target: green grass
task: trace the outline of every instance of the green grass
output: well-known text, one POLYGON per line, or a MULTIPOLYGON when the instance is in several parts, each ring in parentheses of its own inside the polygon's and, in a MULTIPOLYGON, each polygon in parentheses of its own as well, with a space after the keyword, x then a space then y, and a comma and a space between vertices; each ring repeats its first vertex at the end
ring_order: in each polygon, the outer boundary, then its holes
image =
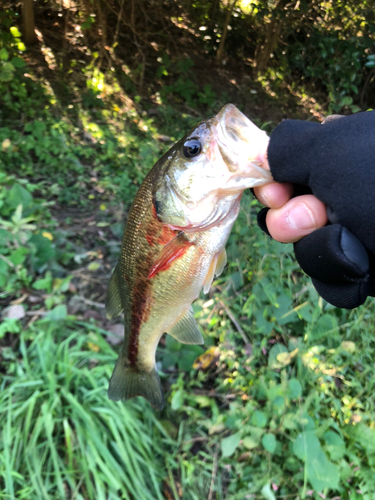
MULTIPOLYGON (((16 319, 3 318, 0 329, 0 499, 141 499, 193 500, 306 499, 374 500, 375 496, 374 327, 374 300, 353 311, 337 310, 321 300, 294 260, 292 245, 277 244, 262 233, 255 224, 256 201, 247 193, 227 247, 228 265, 207 296, 201 296, 193 306, 205 339, 205 348, 183 346, 168 336, 156 354, 166 394, 166 408, 158 414, 142 398, 123 404, 109 401, 106 392, 117 354, 109 345, 100 315, 84 323, 82 313, 95 308, 102 292, 84 283, 105 284, 118 254, 122 221, 141 179, 157 158, 197 120, 167 105, 160 105, 158 118, 147 117, 147 103, 120 110, 121 90, 108 95, 101 107, 94 92, 89 106, 83 101, 75 104, 76 117, 58 109, 43 85, 33 87, 21 74, 14 73, 13 87, 3 82, 0 88, 7 97, 6 122, 0 129, 0 301, 5 311, 18 300, 26 316, 16 319), (82 296, 92 301, 84 310, 72 311, 75 299, 82 296), (71 220, 75 212, 94 219, 81 226, 71 220), (89 143, 84 140, 83 131, 92 135, 89 143), (207 358, 198 358, 207 349, 207 358)), ((213 98, 212 112, 224 104, 213 98)))
POLYGON ((12 375, 4 378, 0 398, 0 426, 2 430, 0 449, 0 476, 2 480, 2 498, 32 499, 67 498, 122 498, 161 499, 160 482, 165 475, 164 448, 173 444, 150 406, 143 400, 127 405, 119 404, 109 401, 106 394, 108 380, 116 355, 99 334, 90 332, 88 328, 79 329, 67 336, 69 329, 65 327, 61 335, 61 325, 38 322, 20 336, 20 360, 16 361, 12 375), (88 342, 95 342, 97 352, 87 349, 88 342))

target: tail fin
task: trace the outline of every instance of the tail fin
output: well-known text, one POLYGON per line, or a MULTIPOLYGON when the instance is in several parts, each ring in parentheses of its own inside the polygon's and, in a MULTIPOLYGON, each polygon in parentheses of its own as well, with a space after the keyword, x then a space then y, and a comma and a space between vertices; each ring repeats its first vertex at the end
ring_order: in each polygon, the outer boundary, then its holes
POLYGON ((122 400, 124 401, 137 396, 141 396, 148 400, 153 407, 158 410, 162 409, 164 405, 164 400, 160 380, 155 367, 149 372, 140 372, 136 369, 125 366, 120 354, 109 383, 108 396, 110 400, 122 400))

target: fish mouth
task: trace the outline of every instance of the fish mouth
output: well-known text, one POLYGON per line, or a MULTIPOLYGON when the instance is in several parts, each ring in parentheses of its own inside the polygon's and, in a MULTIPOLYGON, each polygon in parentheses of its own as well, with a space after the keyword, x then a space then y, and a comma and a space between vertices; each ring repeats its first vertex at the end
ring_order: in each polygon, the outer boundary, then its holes
POLYGON ((218 126, 220 126, 223 140, 220 142, 233 142, 235 143, 241 140, 246 140, 242 133, 242 131, 247 129, 252 124, 248 118, 241 112, 240 112, 236 106, 232 104, 228 104, 221 109, 216 118, 218 126))
POLYGON ((213 121, 212 129, 213 135, 217 144, 221 155, 229 171, 237 176, 244 178, 249 178, 249 183, 246 187, 253 187, 268 183, 273 181, 271 173, 263 167, 269 139, 266 133, 253 124, 237 107, 232 104, 228 104, 222 108, 213 121))

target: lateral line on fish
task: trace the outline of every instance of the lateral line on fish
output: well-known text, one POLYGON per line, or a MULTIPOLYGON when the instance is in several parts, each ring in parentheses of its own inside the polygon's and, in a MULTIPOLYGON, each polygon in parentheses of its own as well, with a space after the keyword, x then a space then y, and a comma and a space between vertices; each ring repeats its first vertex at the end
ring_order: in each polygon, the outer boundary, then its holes
POLYGON ((148 320, 152 302, 152 297, 146 295, 150 293, 149 282, 144 276, 136 282, 134 287, 133 302, 131 313, 131 326, 128 344, 128 351, 129 363, 131 367, 136 367, 139 347, 139 334, 142 323, 148 320))
MULTIPOLYGON (((132 308, 131 312, 130 329, 128 340, 128 355, 130 367, 136 369, 139 351, 139 334, 143 323, 147 322, 152 304, 152 289, 147 274, 139 274, 133 286, 132 308)), ((155 264, 155 256, 152 247, 156 247, 160 245, 164 247, 158 257, 157 262, 166 247, 168 251, 168 244, 178 236, 178 232, 173 230, 159 220, 154 205, 152 205, 152 216, 146 227, 145 236, 147 242, 150 247, 150 251, 146 259, 147 262, 143 262, 142 266, 146 272, 155 264)), ((160 271, 168 268, 175 259, 171 259, 170 263, 164 262, 160 271)), ((181 256, 185 253, 181 250, 181 256)))
MULTIPOLYGON (((145 261, 136 263, 136 267, 140 269, 144 266, 145 272, 137 274, 136 278, 133 285, 132 298, 132 303, 130 319, 128 343, 128 357, 130 367, 136 369, 139 351, 139 335, 142 324, 147 321, 149 316, 152 305, 152 289, 150 286, 150 282, 147 277, 147 271, 152 265, 154 261, 153 250, 150 249, 145 261)), ((146 234, 150 236, 147 240, 151 248, 157 243, 157 239, 162 231, 162 223, 157 219, 156 212, 153 206, 152 216, 148 222, 146 228, 146 234)))

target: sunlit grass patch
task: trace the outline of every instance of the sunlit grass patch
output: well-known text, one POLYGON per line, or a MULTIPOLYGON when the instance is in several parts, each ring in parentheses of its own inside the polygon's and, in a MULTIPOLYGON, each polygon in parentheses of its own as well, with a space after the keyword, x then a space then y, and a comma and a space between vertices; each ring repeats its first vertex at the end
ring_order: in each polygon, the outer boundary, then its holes
POLYGON ((3 378, 0 396, 0 479, 1 491, 5 498, 45 499, 56 498, 88 498, 161 499, 160 484, 165 475, 163 453, 163 443, 167 443, 168 437, 151 407, 143 399, 126 405, 109 401, 106 392, 109 376, 117 356, 99 334, 94 336, 83 329, 64 337, 68 332, 56 324, 38 322, 21 336, 20 352, 9 366, 11 374, 3 378), (88 349, 87 344, 91 339, 99 348, 98 353, 88 349))

